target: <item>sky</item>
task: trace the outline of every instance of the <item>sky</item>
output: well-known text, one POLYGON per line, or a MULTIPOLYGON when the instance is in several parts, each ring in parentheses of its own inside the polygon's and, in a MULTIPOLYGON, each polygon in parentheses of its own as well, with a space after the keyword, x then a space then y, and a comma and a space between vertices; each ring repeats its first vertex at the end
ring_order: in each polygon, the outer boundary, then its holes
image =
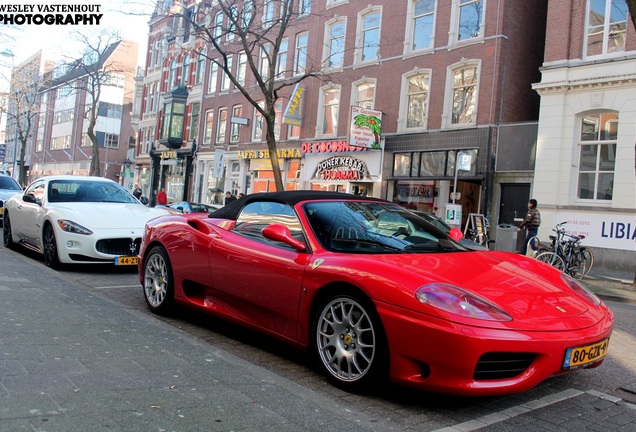
MULTIPOLYGON (((55 61, 81 56, 81 45, 74 41, 72 33, 78 31, 90 35, 104 29, 119 31, 123 39, 128 39, 138 42, 139 46, 138 64, 143 66, 147 41, 149 15, 153 9, 154 0, 65 0, 61 1, 43 0, 0 0, 0 8, 2 4, 13 6, 24 5, 36 5, 33 14, 38 14, 38 6, 55 4, 101 6, 98 13, 103 14, 99 25, 26 25, 6 26, 0 23, 0 52, 9 49, 14 55, 15 65, 19 64, 34 54, 40 49, 44 49, 50 59, 55 61)), ((65 16, 67 12, 58 12, 65 16)), ((20 13, 13 12, 13 17, 20 13)))

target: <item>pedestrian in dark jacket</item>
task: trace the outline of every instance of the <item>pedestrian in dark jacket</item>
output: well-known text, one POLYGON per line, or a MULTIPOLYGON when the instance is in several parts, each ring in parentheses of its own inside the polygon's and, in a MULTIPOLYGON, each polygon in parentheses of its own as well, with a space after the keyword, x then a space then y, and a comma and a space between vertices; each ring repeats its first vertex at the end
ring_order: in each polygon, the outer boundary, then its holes
MULTIPOLYGON (((539 227, 541 223, 541 218, 539 210, 537 208, 537 201, 534 199, 530 199, 528 203, 528 212, 526 216, 518 229, 519 232, 524 228, 526 228, 526 238, 522 247, 521 255, 525 255, 527 252, 527 245, 531 238, 537 236, 539 227)), ((539 248, 534 240, 530 245, 533 250, 536 252, 539 248)))

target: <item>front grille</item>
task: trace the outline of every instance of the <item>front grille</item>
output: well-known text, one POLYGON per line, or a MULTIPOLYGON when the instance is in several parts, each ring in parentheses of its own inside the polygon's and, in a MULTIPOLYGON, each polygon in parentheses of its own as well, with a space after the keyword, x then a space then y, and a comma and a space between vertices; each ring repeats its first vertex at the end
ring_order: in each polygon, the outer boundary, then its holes
POLYGON ((101 253, 120 256, 135 256, 139 251, 141 242, 141 238, 117 238, 115 239, 107 239, 99 240, 96 244, 97 251, 101 253), (134 250, 131 250, 131 244, 134 244, 134 250))
POLYGON ((504 379, 516 377, 525 371, 534 361, 535 355, 531 353, 500 353, 494 352, 483 354, 478 361, 475 370, 473 378, 478 381, 489 380, 504 379))

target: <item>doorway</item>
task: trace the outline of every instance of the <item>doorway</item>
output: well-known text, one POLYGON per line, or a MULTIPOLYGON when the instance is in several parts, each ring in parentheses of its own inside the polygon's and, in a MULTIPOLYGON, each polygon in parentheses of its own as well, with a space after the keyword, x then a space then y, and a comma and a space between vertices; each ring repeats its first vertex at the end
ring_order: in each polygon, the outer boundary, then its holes
POLYGON ((530 184, 526 183, 520 183, 518 184, 501 184, 501 196, 500 203, 498 224, 508 224, 518 226, 523 220, 527 213, 527 206, 530 196, 530 184))

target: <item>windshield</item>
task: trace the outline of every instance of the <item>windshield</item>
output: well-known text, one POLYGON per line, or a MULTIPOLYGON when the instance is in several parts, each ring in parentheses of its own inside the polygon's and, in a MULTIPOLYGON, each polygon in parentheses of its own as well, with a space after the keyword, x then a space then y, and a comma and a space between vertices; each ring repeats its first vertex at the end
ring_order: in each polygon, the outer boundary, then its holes
POLYGON ((22 189, 18 183, 11 177, 6 177, 2 176, 1 178, 0 176, 0 189, 9 190, 21 191, 22 189))
POLYGON ((118 184, 113 182, 82 180, 54 180, 49 183, 48 192, 49 202, 97 202, 120 203, 140 203, 134 197, 118 184))
POLYGON ((313 232, 325 249, 336 252, 357 253, 402 253, 453 252, 466 250, 455 242, 437 227, 400 206, 388 203, 343 201, 308 202, 302 206, 313 232))

